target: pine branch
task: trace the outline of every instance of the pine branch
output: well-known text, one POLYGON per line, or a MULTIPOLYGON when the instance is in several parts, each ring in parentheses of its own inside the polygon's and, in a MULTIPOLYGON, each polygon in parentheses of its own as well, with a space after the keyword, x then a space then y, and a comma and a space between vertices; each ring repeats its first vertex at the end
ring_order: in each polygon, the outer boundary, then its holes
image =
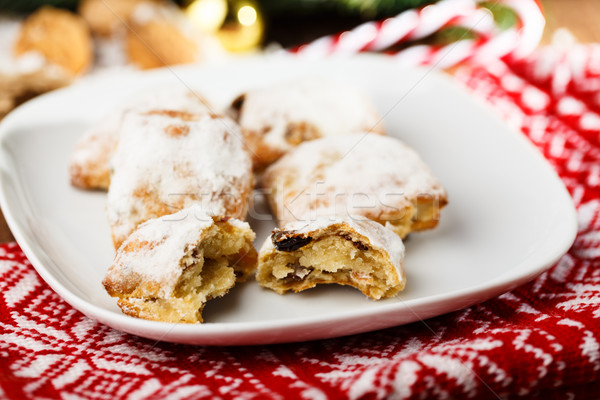
POLYGON ((283 16, 291 14, 300 15, 331 13, 333 12, 342 15, 358 17, 365 19, 380 18, 395 15, 405 10, 422 6, 428 4, 433 3, 438 0, 284 0, 257 0, 257 2, 264 12, 270 16, 283 16))

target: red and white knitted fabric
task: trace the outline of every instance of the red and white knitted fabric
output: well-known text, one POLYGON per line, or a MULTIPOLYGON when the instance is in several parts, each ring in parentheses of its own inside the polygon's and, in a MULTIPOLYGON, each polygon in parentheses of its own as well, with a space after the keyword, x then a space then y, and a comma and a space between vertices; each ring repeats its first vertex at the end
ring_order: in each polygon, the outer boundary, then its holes
POLYGON ((360 398, 381 399, 511 398, 541 396, 548 398, 600 398, 600 353, 600 45, 561 51, 548 48, 525 60, 464 67, 455 75, 477 96, 489 102, 509 122, 522 130, 556 168, 575 200, 579 215, 579 234, 573 248, 554 267, 530 283, 490 301, 448 315, 405 326, 343 338, 295 344, 249 347, 198 347, 159 343, 124 334, 92 321, 67 305, 43 282, 15 244, 0 246, 0 398, 19 399, 48 398, 80 399, 205 398, 259 398, 292 399, 360 398))

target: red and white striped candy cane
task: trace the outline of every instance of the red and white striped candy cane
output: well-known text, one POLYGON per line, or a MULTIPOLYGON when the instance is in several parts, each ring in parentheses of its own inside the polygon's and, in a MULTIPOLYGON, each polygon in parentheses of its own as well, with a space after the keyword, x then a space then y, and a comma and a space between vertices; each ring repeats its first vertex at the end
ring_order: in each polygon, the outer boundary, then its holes
POLYGON ((465 39, 443 46, 421 45, 412 46, 395 53, 394 57, 405 63, 415 65, 434 65, 443 69, 473 58, 479 60, 502 57, 510 53, 517 58, 526 56, 537 46, 541 38, 545 22, 540 5, 534 0, 499 0, 498 3, 513 9, 519 18, 518 24, 504 31, 495 25, 492 13, 474 0, 443 0, 416 10, 409 10, 386 20, 364 23, 351 30, 324 37, 290 50, 300 56, 312 58, 319 58, 327 56, 348 55, 370 51, 374 52, 383 51, 395 45, 424 38, 444 28, 455 26, 465 27, 477 35, 476 39, 465 39))

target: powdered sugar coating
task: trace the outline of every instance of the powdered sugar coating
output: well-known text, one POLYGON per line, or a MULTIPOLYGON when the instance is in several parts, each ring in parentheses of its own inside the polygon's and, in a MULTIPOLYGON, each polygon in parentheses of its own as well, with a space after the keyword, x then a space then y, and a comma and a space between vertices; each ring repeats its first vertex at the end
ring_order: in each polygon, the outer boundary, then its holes
POLYGON ((135 110, 139 112, 148 111, 155 109, 178 111, 193 113, 209 113, 212 105, 195 91, 186 87, 178 86, 174 88, 160 87, 149 89, 137 94, 123 104, 116 107, 86 131, 78 142, 71 158, 69 166, 72 184, 82 188, 92 188, 107 189, 109 180, 109 161, 117 142, 119 129, 123 114, 129 110, 135 110))
POLYGON ((301 141, 327 136, 341 135, 359 131, 370 131, 383 134, 383 127, 380 123, 380 117, 369 99, 352 87, 338 82, 318 77, 306 77, 249 91, 243 95, 243 102, 237 118, 244 134, 248 139, 261 163, 268 164, 297 145, 301 141), (294 131, 299 129, 298 136, 294 131))
POLYGON ((153 109, 183 111, 192 113, 210 111, 212 105, 196 89, 185 86, 179 85, 172 86, 160 86, 145 90, 134 95, 125 105, 121 107, 121 112, 124 110, 134 109, 140 111, 152 110, 153 109))
MULTIPOLYGON (((403 266, 405 254, 405 248, 402 240, 393 232, 380 224, 360 216, 332 217, 321 216, 309 222, 299 221, 290 222, 280 229, 287 232, 292 231, 296 234, 303 236, 310 237, 314 240, 333 232, 350 233, 354 235, 360 235, 362 240, 372 247, 388 255, 391 263, 397 271, 399 277, 403 280, 404 274, 404 270, 403 266)), ((260 253, 265 254, 276 251, 272 241, 271 237, 268 237, 261 247, 260 253)))
POLYGON ((114 111, 109 114, 99 122, 88 129, 78 141, 70 159, 69 166, 69 172, 71 179, 71 183, 75 186, 87 189, 107 189, 109 184, 110 177, 109 166, 109 161, 115 146, 118 139, 117 134, 121 120, 122 113, 118 111, 114 111))
POLYGON ((206 113, 200 114, 173 113, 166 111, 139 112, 129 110, 124 116, 119 132, 119 140, 111 163, 114 170, 108 194, 107 211, 115 245, 119 244, 141 223, 151 218, 159 217, 198 203, 211 214, 239 218, 245 217, 253 181, 250 158, 244 149, 237 124, 228 118, 206 113))
MULTIPOLYGON (((107 272, 105 280, 116 283, 140 279, 147 283, 152 282, 157 283, 157 295, 166 299, 171 295, 183 271, 182 265, 182 259, 203 240, 215 225, 212 216, 208 215, 200 206, 194 205, 174 214, 151 220, 139 226, 137 230, 129 236, 117 253, 113 263, 107 272)), ((251 232, 248 223, 234 219, 223 222, 241 230, 251 232)))
POLYGON ((282 223, 298 220, 309 221, 319 216, 360 215, 375 219, 411 205, 420 196, 435 198, 446 198, 445 190, 416 152, 397 139, 383 136, 361 133, 325 138, 303 143, 267 169, 263 177, 263 185, 272 191, 270 198, 271 205, 282 223))

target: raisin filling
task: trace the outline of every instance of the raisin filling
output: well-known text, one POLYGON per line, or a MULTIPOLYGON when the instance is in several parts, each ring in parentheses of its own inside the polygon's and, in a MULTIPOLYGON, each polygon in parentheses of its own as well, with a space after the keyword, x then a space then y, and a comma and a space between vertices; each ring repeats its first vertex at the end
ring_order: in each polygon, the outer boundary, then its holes
POLYGON ((354 241, 350 235, 345 235, 347 234, 343 235, 339 235, 343 238, 349 241, 351 241, 354 246, 355 247, 359 250, 364 251, 368 251, 369 249, 370 248, 363 243, 359 241, 354 241))
POLYGON ((288 232, 282 231, 277 229, 273 231, 271 238, 272 242, 276 249, 280 251, 289 252, 297 250, 305 246, 310 243, 313 239, 309 236, 301 237, 303 236, 288 236, 288 232))
POLYGON ((304 280, 315 268, 302 266, 297 262, 292 264, 288 264, 288 267, 295 269, 284 278, 289 281, 294 281, 296 282, 304 280))

